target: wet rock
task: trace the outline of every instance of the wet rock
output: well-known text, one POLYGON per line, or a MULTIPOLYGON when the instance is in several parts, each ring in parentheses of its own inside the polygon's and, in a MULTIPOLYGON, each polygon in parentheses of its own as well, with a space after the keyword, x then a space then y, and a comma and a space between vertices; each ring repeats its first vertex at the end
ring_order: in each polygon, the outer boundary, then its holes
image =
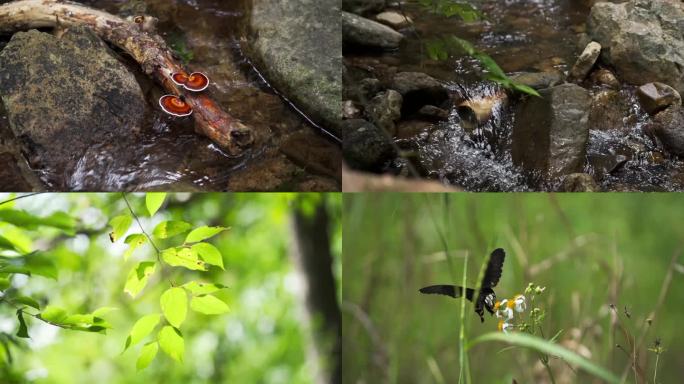
POLYGON ((253 0, 250 22, 251 34, 248 52, 264 75, 276 88, 296 105, 315 122, 340 135, 342 83, 340 73, 342 66, 340 31, 340 2, 335 0, 291 0, 285 1, 253 0))
POLYGON ((421 120, 408 120, 399 122, 397 126, 397 135, 396 135, 398 139, 409 139, 414 138, 430 130, 430 128, 434 125, 430 122, 421 120))
POLYGON ((677 106, 682 105, 682 100, 680 94, 673 88, 665 84, 657 82, 646 84, 638 88, 636 94, 640 104, 646 112, 652 115, 672 105, 677 106))
POLYGON ((566 176, 563 181, 561 188, 561 192, 595 192, 599 190, 598 186, 591 175, 584 173, 574 173, 566 176))
POLYGON ((307 129, 302 129, 290 135, 285 139, 280 148, 280 152, 286 155, 290 161, 302 168, 305 168, 314 173, 328 177, 335 178, 340 178, 340 169, 342 162, 342 151, 338 148, 331 148, 329 144, 328 139, 307 129))
POLYGON ((396 134, 396 128, 395 123, 401 118, 402 96, 397 92, 393 90, 389 90, 379 94, 372 99, 367 106, 366 113, 372 123, 381 128, 393 136, 396 134))
POLYGON ((428 120, 436 122, 439 121, 446 121, 449 116, 449 112, 445 110, 432 105, 426 105, 422 107, 418 112, 419 116, 428 120))
POLYGON ((25 192, 32 191, 37 188, 37 185, 32 185, 22 173, 22 171, 19 167, 13 155, 9 153, 0 153, 0 164, 3 164, 0 168, 0 192, 25 192))
POLYGON ((374 12, 379 12, 385 8, 386 4, 386 0, 342 0, 342 9, 345 11, 361 15, 374 12))
POLYGON ((6 108, 10 127, 21 146, 23 152, 33 167, 49 169, 53 186, 61 188, 64 181, 61 177, 70 174, 81 156, 92 146, 99 143, 120 143, 129 145, 134 134, 141 127, 146 103, 135 77, 114 57, 114 53, 95 35, 87 28, 78 27, 69 29, 61 38, 34 30, 16 33, 10 42, 0 53, 0 95, 6 108))
POLYGON ((282 190, 283 191, 291 191, 296 189, 291 183, 296 179, 297 174, 302 174, 301 169, 287 159, 284 155, 280 155, 266 158, 251 167, 240 170, 234 173, 228 183, 227 188, 230 191, 253 192, 282 190))
POLYGON ((684 2, 665 0, 632 0, 618 4, 607 2, 600 2, 593 6, 588 22, 588 32, 593 39, 602 45, 602 61, 612 65, 621 79, 633 84, 640 84, 657 81, 670 84, 681 93, 684 92, 684 37, 681 32, 684 28, 684 2))
POLYGON ((424 73, 418 72, 400 72, 395 75, 392 81, 390 88, 399 92, 403 97, 403 105, 402 109, 403 113, 408 114, 418 111, 423 105, 429 105, 440 106, 450 98, 447 89, 439 81, 424 73))
POLYGON ((349 82, 345 89, 345 96, 354 101, 361 104, 365 104, 381 91, 382 87, 380 81, 374 78, 364 78, 357 82, 349 82))
POLYGON ((376 20, 381 23, 389 26, 393 28, 398 29, 403 28, 409 26, 412 22, 411 18, 405 16, 398 12, 392 11, 388 11, 377 14, 375 17, 376 20))
POLYGON ((374 125, 364 120, 358 119, 353 120, 346 120, 343 122, 345 134, 343 148, 344 159, 350 167, 363 170, 376 171, 380 170, 384 164, 395 156, 394 148, 387 134, 374 125))
POLYGON ((649 127, 655 135, 662 143, 665 148, 670 152, 679 156, 684 156, 684 107, 678 106, 673 106, 662 111, 654 116, 653 121, 649 127))
POLYGON ((613 89, 620 89, 620 84, 618 80, 615 76, 611 71, 607 69, 602 68, 592 72, 591 77, 590 76, 592 82, 598 85, 603 85, 613 89))
POLYGON ((404 38, 402 34, 385 25, 348 12, 342 12, 342 37, 345 44, 373 47, 385 49, 397 49, 404 38))
POLYGON ((572 79, 581 81, 587 76, 596 62, 600 54, 601 50, 601 45, 595 41, 591 41, 585 48, 575 63, 570 72, 570 76, 572 79))
POLYGON ((542 97, 530 97, 518 106, 515 117, 515 124, 513 130, 512 156, 514 163, 531 172, 540 172, 544 175, 556 177, 580 171, 584 161, 589 130, 588 115, 591 102, 591 97, 588 91, 574 84, 565 84, 539 91, 542 97))
POLYGON ((538 90, 551 87, 562 83, 564 80, 563 74, 557 71, 551 71, 549 72, 536 72, 522 73, 510 76, 511 81, 528 86, 538 90))
POLYGON ((630 104, 619 92, 612 90, 605 90, 597 93, 593 96, 589 117, 589 128, 592 130, 620 130, 625 128, 625 124, 624 120, 630 113, 630 104))
POLYGON ((343 102, 343 118, 346 119, 353 119, 360 118, 361 116, 361 112, 356 106, 352 100, 347 100, 343 102))

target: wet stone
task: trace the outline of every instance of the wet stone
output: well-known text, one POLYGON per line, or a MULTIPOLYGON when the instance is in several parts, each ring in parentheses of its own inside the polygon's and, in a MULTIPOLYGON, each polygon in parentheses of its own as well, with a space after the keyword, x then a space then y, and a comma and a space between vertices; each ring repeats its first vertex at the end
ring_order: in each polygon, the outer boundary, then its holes
POLYGON ((595 192, 599 190, 598 186, 591 175, 584 173, 574 173, 568 175, 565 177, 561 186, 561 192, 595 192))
POLYGON ((402 111, 407 114, 417 111, 424 105, 429 105, 440 106, 450 98, 447 89, 439 81, 424 73, 418 72, 400 72, 395 75, 392 81, 390 88, 395 90, 403 96, 403 104, 402 111))
POLYGON ((655 115, 652 122, 648 127, 662 143, 666 150, 679 156, 684 156, 684 107, 680 106, 673 106, 662 111, 655 115))
POLYGON ((364 120, 359 119, 343 121, 345 135, 343 148, 344 158, 349 166, 356 169, 377 171, 386 163, 394 157, 395 153, 394 149, 387 134, 374 125, 364 120))
POLYGON ((585 48, 570 71, 570 78, 581 81, 587 76, 596 62, 600 54, 601 50, 601 46, 599 43, 592 41, 585 48))
POLYGON ((383 24, 348 12, 342 12, 342 32, 343 42, 346 44, 379 48, 384 49, 397 49, 404 38, 402 34, 383 24))
POLYGON ((618 91, 612 90, 604 90, 597 93, 593 96, 589 118, 589 127, 593 130, 620 130, 626 128, 624 119, 630 115, 630 104, 618 91))
POLYGON ((677 106, 682 105, 682 100, 680 94, 673 88, 665 84, 657 82, 646 84, 638 88, 636 93, 641 106, 648 113, 652 115, 672 105, 677 106))
POLYGON ((32 167, 46 169, 47 182, 59 189, 73 170, 79 158, 94 144, 109 142, 130 149, 136 132, 140 130, 146 103, 134 75, 114 57, 114 53, 91 31, 83 27, 76 27, 68 30, 61 38, 34 30, 16 33, 10 42, 0 53, 0 95, 6 108, 10 126, 32 167))
POLYGON ((522 167, 529 172, 541 172, 545 175, 553 178, 581 171, 584 161, 589 131, 588 116, 591 103, 591 98, 588 91, 574 84, 564 84, 559 86, 539 91, 542 97, 530 97, 518 106, 513 131, 512 155, 514 163, 522 167))
POLYGON ((366 113, 372 123, 388 132, 392 136, 396 134, 396 127, 395 123, 401 118, 402 98, 401 94, 393 90, 389 90, 379 94, 370 101, 366 109, 366 113))
POLYGON ((616 4, 609 2, 598 2, 593 6, 587 23, 589 35, 604 47, 601 60, 615 68, 620 79, 635 85, 658 81, 669 84, 680 92, 684 92, 684 37, 684 2, 667 0, 632 0, 616 4))
POLYGON ((594 84, 606 86, 613 89, 620 89, 620 82, 611 71, 607 69, 602 68, 592 72, 590 78, 594 84))
POLYGON ((396 29, 404 28, 411 24, 412 20, 398 12, 392 11, 386 11, 376 15, 375 18, 378 22, 382 23, 396 29))
POLYGON ((536 72, 522 73, 510 76, 511 81, 528 86, 538 90, 551 87, 559 84, 563 82, 564 78, 563 74, 557 71, 551 71, 547 72, 536 72))

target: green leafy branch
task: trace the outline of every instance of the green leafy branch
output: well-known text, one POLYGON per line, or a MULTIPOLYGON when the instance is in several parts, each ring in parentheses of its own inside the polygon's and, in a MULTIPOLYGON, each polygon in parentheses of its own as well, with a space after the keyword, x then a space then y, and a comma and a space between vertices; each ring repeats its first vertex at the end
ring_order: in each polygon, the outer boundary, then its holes
POLYGON ((534 89, 526 85, 515 82, 508 77, 495 61, 488 55, 477 49, 469 42, 455 36, 449 36, 442 38, 433 39, 426 42, 426 48, 428 56, 432 59, 442 61, 448 59, 450 53, 464 53, 478 61, 486 69, 485 79, 495 82, 507 89, 518 91, 527 94, 540 97, 539 93, 534 89))
MULTIPOLYGON (((111 326, 102 316, 115 308, 106 307, 100 308, 91 313, 81 314, 69 314, 66 310, 56 306, 47 305, 42 309, 39 300, 29 296, 24 296, 12 286, 12 279, 15 274, 22 274, 28 276, 40 276, 57 280, 59 271, 53 261, 54 257, 50 251, 32 251, 33 247, 30 238, 26 235, 25 230, 34 230, 40 227, 51 227, 70 235, 75 234, 76 220, 64 212, 59 212, 43 217, 39 217, 22 210, 16 210, 11 207, 0 209, 0 226, 2 230, 0 237, 0 290, 2 294, 0 301, 16 309, 16 314, 19 326, 15 337, 22 338, 30 338, 27 321, 27 316, 54 326, 69 330, 100 333, 104 335, 111 326)), ((18 199, 35 195, 27 194, 4 201, 0 205, 10 204, 18 199)), ((3 344, 8 355, 10 350, 7 344, 3 344)))
MULTIPOLYGON (((190 270, 204 272, 208 271, 210 264, 224 270, 222 254, 215 246, 204 241, 228 229, 224 227, 201 226, 193 229, 191 224, 183 221, 163 221, 154 228, 151 236, 145 231, 138 217, 124 194, 122 194, 130 213, 115 217, 109 222, 113 230, 110 234, 110 239, 115 242, 122 238, 128 231, 133 221, 137 223, 142 232, 128 235, 123 242, 130 246, 124 253, 124 261, 128 260, 137 248, 149 241, 156 253, 156 261, 140 261, 129 272, 123 291, 134 298, 144 289, 159 264, 163 275, 166 268, 181 267, 190 270), (162 240, 169 239, 188 232, 185 239, 180 245, 161 249, 155 244, 153 237, 162 240)), ((198 313, 208 315, 218 315, 229 311, 228 305, 212 294, 226 287, 221 284, 192 281, 178 286, 169 280, 170 287, 162 293, 159 300, 161 312, 146 315, 137 320, 133 326, 124 346, 124 351, 146 339, 165 319, 166 325, 162 325, 155 339, 146 343, 140 351, 136 366, 138 370, 146 368, 155 358, 159 348, 175 361, 182 362, 184 354, 184 339, 180 327, 186 319, 188 310, 188 295, 190 295, 189 308, 198 313)), ((145 199, 146 207, 150 216, 154 215, 164 203, 167 193, 147 193, 145 199)))

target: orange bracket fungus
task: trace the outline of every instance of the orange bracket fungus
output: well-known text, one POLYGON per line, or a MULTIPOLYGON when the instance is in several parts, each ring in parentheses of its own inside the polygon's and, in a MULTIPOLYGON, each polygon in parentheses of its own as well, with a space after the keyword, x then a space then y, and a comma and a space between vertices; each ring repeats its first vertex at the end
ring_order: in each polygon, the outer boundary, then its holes
POLYGON ((171 73, 171 78, 177 85, 182 86, 188 90, 198 92, 205 90, 209 84, 209 79, 204 73, 200 72, 194 72, 189 75, 183 72, 171 73))
POLYGON ((192 107, 182 98, 174 95, 163 95, 159 100, 159 105, 165 112, 174 116, 189 116, 193 111, 192 107))

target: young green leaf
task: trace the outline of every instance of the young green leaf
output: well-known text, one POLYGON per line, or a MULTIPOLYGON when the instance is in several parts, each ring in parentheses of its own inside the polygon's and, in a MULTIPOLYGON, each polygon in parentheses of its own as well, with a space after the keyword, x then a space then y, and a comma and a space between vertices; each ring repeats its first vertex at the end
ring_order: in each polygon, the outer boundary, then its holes
POLYGON ((201 241, 214 236, 219 233, 228 229, 228 228, 216 226, 216 227, 203 226, 197 228, 193 230, 188 234, 186 238, 185 243, 193 243, 201 241))
POLYGON ((42 319, 51 323, 60 324, 67 318, 67 314, 65 310, 59 307, 53 306, 47 306, 39 316, 42 319))
POLYGON ((17 273, 29 275, 39 275, 51 278, 56 279, 58 272, 53 260, 54 256, 44 252, 36 251, 25 255, 12 257, 0 256, 0 273, 17 273))
POLYGON ((113 307, 102 307, 97 309, 91 314, 95 317, 101 317, 106 314, 113 311, 117 310, 119 308, 113 307))
POLYGON ((110 238, 112 242, 115 242, 123 236, 128 230, 133 220, 131 216, 126 214, 127 215, 121 215, 113 218, 109 223, 113 230, 110 234, 110 238))
POLYGON ((161 295, 160 302, 162 311, 168 322, 175 327, 178 328, 186 318, 187 312, 187 293, 181 288, 175 287, 167 290, 161 295))
POLYGON ((150 216, 154 216, 154 215, 162 205, 165 199, 167 194, 163 192, 153 192, 146 194, 146 206, 150 216))
POLYGON ((197 312, 209 315, 220 314, 228 312, 230 310, 227 304, 215 297, 211 295, 201 296, 193 297, 190 305, 191 309, 197 312))
POLYGON ((181 362, 183 361, 184 349, 184 341, 180 331, 170 326, 164 326, 158 334, 159 345, 164 352, 176 361, 181 362))
POLYGON ((153 331, 160 321, 162 315, 158 314, 151 314, 142 317, 134 324, 128 337, 125 346, 124 351, 141 341, 153 331))
POLYGON ((40 310, 40 306, 38 302, 34 299, 30 297, 25 296, 22 296, 14 298, 10 299, 14 302, 30 306, 36 309, 40 310))
POLYGON ((58 212, 46 217, 40 217, 34 216, 24 211, 11 209, 2 209, 0 212, 0 221, 10 223, 18 227, 22 227, 28 229, 34 229, 40 226, 48 226, 61 229, 68 233, 73 233, 73 229, 76 223, 74 219, 64 212, 58 212))
POLYGON ((153 274, 156 268, 156 264, 153 262, 146 261, 148 262, 140 262, 132 269, 128 275, 126 283, 124 288, 124 292, 134 297, 141 291, 143 290, 147 283, 149 276, 153 274))
POLYGON ((0 236, 0 249, 15 250, 17 250, 14 244, 6 238, 2 236, 0 236))
POLYGON ((219 250, 213 245, 208 243, 201 242, 193 245, 191 248, 193 250, 208 264, 214 265, 224 269, 222 256, 219 250))
POLYGON ((138 358, 136 364, 136 369, 139 371, 145 369, 153 361, 157 354, 158 350, 158 344, 155 340, 145 345, 141 350, 138 358))
POLYGON ((4 291, 5 290, 11 286, 11 281, 9 277, 0 277, 0 291, 4 291))
POLYGON ((143 234, 132 234, 127 236, 124 242, 129 245, 129 248, 124 252, 123 257, 125 262, 131 256, 135 249, 142 245, 147 241, 147 237, 143 234))
POLYGON ((24 338, 29 338, 28 332, 27 331, 27 327, 24 319, 22 310, 20 308, 16 313, 19 323, 19 329, 16 335, 17 337, 24 338))
POLYGON ((197 252, 189 248, 170 248, 161 252, 161 256, 164 261, 171 266, 181 266, 193 270, 206 271, 206 264, 199 259, 197 252))
POLYGON ((227 287, 221 284, 206 283, 200 282, 192 281, 181 286, 194 295, 202 295, 212 293, 227 287))
POLYGON ((189 223, 181 221, 163 221, 156 226, 153 231, 153 235, 158 238, 163 239, 167 238, 183 233, 187 231, 192 227, 189 223))

